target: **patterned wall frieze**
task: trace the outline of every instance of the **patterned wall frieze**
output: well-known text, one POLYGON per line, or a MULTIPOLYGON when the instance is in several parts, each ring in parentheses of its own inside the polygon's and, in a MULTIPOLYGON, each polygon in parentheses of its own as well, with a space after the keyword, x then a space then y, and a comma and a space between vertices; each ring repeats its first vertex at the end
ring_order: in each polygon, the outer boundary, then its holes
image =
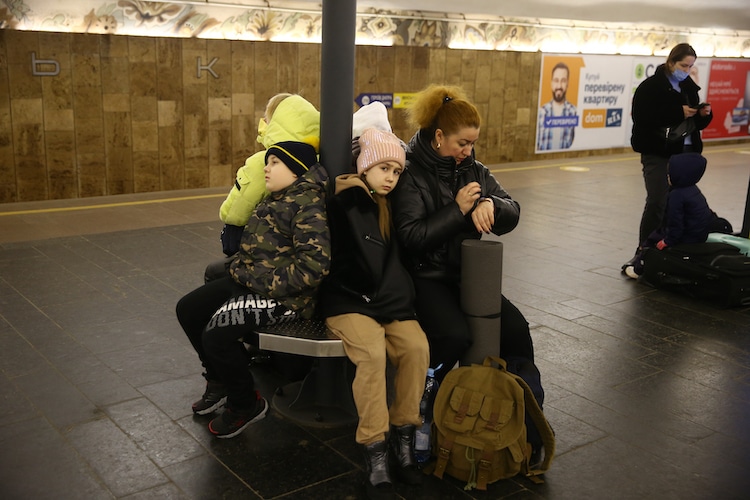
MULTIPOLYGON (((701 56, 728 57, 750 57, 750 31, 735 31, 624 24, 603 26, 599 23, 564 20, 504 18, 489 16, 474 19, 436 12, 392 11, 370 9, 357 12, 357 45, 395 45, 460 48, 466 49, 586 53, 661 55, 680 42, 690 42, 701 56)), ((245 0, 246 5, 190 1, 84 0, 65 2, 58 0, 0 0, 0 29, 170 37, 265 41, 321 42, 321 11, 289 2, 290 7, 280 8, 283 2, 275 2, 272 8, 262 1, 245 0)))

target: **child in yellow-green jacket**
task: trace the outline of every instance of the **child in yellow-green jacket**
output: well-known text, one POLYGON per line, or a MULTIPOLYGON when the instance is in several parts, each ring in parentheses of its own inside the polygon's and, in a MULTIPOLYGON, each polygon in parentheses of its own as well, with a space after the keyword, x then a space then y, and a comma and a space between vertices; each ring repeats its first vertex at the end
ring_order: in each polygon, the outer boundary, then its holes
POLYGON ((225 225, 221 233, 222 248, 227 257, 238 252, 242 232, 254 208, 267 193, 265 186, 264 173, 266 150, 274 144, 285 141, 302 142, 313 146, 318 153, 320 138, 320 113, 313 105, 302 97, 296 94, 280 93, 268 100, 264 116, 259 123, 257 141, 264 145, 264 150, 257 152, 248 158, 243 166, 238 169, 234 185, 220 208, 220 218, 225 225))

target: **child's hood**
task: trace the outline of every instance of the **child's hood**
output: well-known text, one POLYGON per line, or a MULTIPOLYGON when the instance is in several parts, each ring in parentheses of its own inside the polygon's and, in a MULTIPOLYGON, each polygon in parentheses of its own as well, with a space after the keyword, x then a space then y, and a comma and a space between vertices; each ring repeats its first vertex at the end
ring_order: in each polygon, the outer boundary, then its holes
POLYGON ((259 137, 260 141, 266 149, 278 142, 289 141, 303 142, 312 145, 318 153, 320 138, 320 112, 308 101, 298 95, 293 95, 282 100, 274 112, 268 124, 262 137, 259 137))
POLYGON ((359 188, 363 190, 372 197, 369 192, 369 188, 367 186, 358 174, 348 173, 336 177, 335 182, 335 194, 338 194, 348 189, 355 188, 359 188))
POLYGON ((672 156, 669 161, 668 171, 671 184, 674 187, 687 187, 697 184, 705 173, 707 162, 704 156, 698 153, 683 153, 672 156))

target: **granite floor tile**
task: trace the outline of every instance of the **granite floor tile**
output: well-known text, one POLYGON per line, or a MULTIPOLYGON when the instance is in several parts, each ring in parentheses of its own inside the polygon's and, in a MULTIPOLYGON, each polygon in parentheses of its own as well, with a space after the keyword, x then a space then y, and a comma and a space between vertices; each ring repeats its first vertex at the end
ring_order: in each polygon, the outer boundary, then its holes
POLYGON ((81 498, 103 500, 112 498, 112 493, 102 485, 99 477, 61 435, 43 418, 33 418, 26 421, 3 426, 0 432, 0 492, 5 499, 63 499, 81 498))
MULTIPOLYGON (((181 490, 173 483, 169 483, 150 488, 133 494, 122 497, 122 500, 188 500, 192 498, 198 498, 187 494, 181 490)), ((229 497, 221 497, 225 499, 229 497)))
POLYGON ((147 456, 159 467, 163 468, 204 454, 205 450, 178 425, 152 403, 143 397, 107 407, 106 412, 115 424, 141 449, 145 451, 147 456))
POLYGON ((101 410, 85 397, 81 391, 55 369, 44 363, 39 366, 36 370, 22 376, 14 378, 13 382, 38 410, 44 414, 51 424, 59 429, 63 429, 81 423, 90 421, 101 417, 101 410))
POLYGON ((71 429, 66 435, 79 454, 86 458, 90 467, 97 473, 107 487, 117 498, 135 493, 168 483, 168 479, 138 446, 110 420, 104 417, 100 419, 78 425, 71 429))
POLYGON ((99 408, 139 397, 140 393, 115 372, 107 366, 93 354, 88 353, 81 356, 73 356, 59 360, 55 363, 61 373, 75 385, 87 399, 99 408))
POLYGON ((137 388, 144 385, 148 385, 171 378, 181 378, 195 372, 196 364, 196 356, 186 338, 182 343, 168 339, 143 345, 138 345, 128 348, 101 353, 100 357, 104 363, 117 373, 133 386, 137 388))
POLYGON ((13 355, 5 355, 0 357, 0 370, 8 377, 12 379, 30 374, 39 369, 41 365, 45 364, 45 360, 38 351, 13 329, 10 325, 0 318, 0 352, 7 353, 13 353, 13 355))
MULTIPOLYGON (((152 344, 162 342, 169 339, 160 326, 168 322, 170 327, 174 328, 175 321, 172 315, 165 314, 159 318, 133 313, 132 317, 124 317, 129 315, 128 312, 123 312, 123 317, 111 320, 100 317, 94 319, 81 321, 75 328, 75 336, 78 342, 94 353, 101 354, 141 347, 146 348, 152 344)), ((97 313, 92 311, 92 315, 97 313)))
POLYGON ((272 498, 298 489, 304 486, 320 482, 354 470, 356 466, 338 454, 332 453, 330 448, 309 433, 271 411, 266 418, 251 426, 236 439, 228 440, 220 440, 210 436, 208 445, 214 455, 244 481, 249 484, 264 498, 272 498), (280 471, 284 471, 283 476, 278 475, 280 471))
POLYGON ((185 377, 166 380, 152 384, 140 386, 138 391, 146 397, 156 406, 173 420, 177 421, 185 417, 192 417, 192 411, 191 406, 192 402, 198 400, 205 389, 205 379, 200 375, 201 371, 198 359, 196 354, 194 366, 194 373, 185 377))
POLYGON ((178 488, 185 493, 187 498, 196 499, 205 499, 218 498, 230 500, 259 500, 263 498, 239 478, 228 468, 214 457, 204 455, 166 467, 164 471, 178 488))
POLYGON ((15 386, 13 382, 7 378, 6 374, 0 374, 0 441, 5 432, 13 427, 8 424, 13 424, 39 417, 42 415, 31 403, 23 392, 15 386))

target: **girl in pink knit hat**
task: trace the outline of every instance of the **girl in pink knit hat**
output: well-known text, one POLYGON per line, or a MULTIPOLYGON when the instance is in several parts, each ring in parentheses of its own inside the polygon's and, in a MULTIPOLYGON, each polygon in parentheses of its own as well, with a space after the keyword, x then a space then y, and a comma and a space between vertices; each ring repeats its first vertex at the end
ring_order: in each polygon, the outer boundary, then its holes
POLYGON ((336 177, 334 196, 328 200, 328 218, 332 241, 332 265, 330 275, 324 280, 319 297, 319 308, 330 330, 341 338, 347 355, 356 366, 353 394, 359 418, 355 439, 363 448, 367 469, 366 492, 368 498, 395 498, 389 467, 389 456, 396 465, 394 472, 397 479, 409 484, 420 484, 422 475, 414 458, 414 432, 421 423, 419 408, 429 361, 428 341, 416 318, 414 307, 414 287, 407 271, 402 265, 392 226, 388 196, 396 186, 405 166, 405 151, 400 140, 390 132, 368 127, 358 139, 359 154, 356 160, 357 173, 336 177), (395 377, 395 399, 389 409, 386 391, 386 365, 388 359, 397 370, 395 377))

